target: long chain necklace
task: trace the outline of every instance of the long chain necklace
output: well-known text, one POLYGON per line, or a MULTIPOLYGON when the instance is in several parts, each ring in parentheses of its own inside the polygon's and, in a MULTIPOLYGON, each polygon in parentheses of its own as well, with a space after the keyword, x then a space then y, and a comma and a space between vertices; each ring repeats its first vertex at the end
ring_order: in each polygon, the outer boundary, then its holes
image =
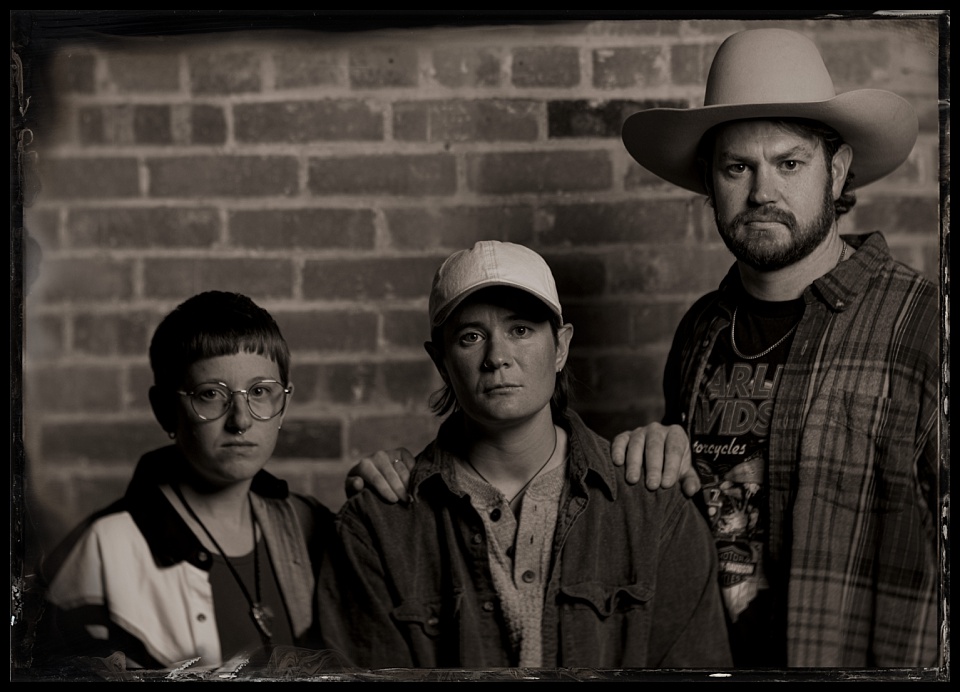
POLYGON ((253 533, 254 545, 255 601, 236 569, 212 534, 188 503, 178 484, 172 484, 174 491, 186 510, 201 528, 217 550, 240 588, 250 607, 250 613, 260 635, 264 646, 269 646, 272 639, 272 632, 268 623, 272 616, 268 609, 261 604, 260 571, 259 554, 257 536, 257 524, 252 505, 252 499, 247 495, 253 533))
MULTIPOLYGON (((757 359, 768 354, 782 344, 786 339, 790 337, 799 326, 799 321, 789 331, 774 344, 763 351, 755 355, 747 355, 741 352, 736 345, 735 336, 735 330, 737 313, 739 306, 734 308, 731 324, 731 343, 733 350, 738 357, 749 360, 757 359)), ((841 250, 837 264, 841 263, 844 259, 846 247, 846 243, 842 242, 841 250)))
MULTIPOLYGON (((540 467, 508 501, 508 505, 510 505, 523 494, 532 482, 546 467, 553 457, 557 449, 559 436, 554 426, 555 439, 551 453, 540 467)), ((477 475, 481 479, 489 485, 497 487, 484 477, 467 457, 466 462, 477 475)))

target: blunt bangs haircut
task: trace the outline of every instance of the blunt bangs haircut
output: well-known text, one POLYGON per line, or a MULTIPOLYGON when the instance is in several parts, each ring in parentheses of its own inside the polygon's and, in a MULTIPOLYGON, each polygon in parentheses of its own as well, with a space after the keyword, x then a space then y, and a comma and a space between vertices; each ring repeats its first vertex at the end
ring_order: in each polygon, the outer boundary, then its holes
MULTIPOLYGON (((833 129, 819 121, 800 118, 758 118, 757 121, 767 121, 788 132, 805 138, 818 140, 825 156, 825 163, 829 174, 832 159, 845 140, 833 129)), ((697 159, 700 166, 705 186, 709 192, 708 201, 714 207, 714 191, 712 181, 712 165, 714 148, 717 134, 719 129, 731 123, 721 123, 708 130, 702 138, 697 149, 697 159)), ((835 219, 851 210, 856 203, 856 197, 854 191, 850 189, 854 176, 852 172, 848 172, 840 196, 834 201, 835 219)))
POLYGON ((153 335, 149 350, 149 356, 155 384, 160 387, 179 387, 187 370, 193 363, 204 359, 241 353, 251 353, 264 356, 277 363, 282 384, 289 384, 290 353, 288 346, 278 326, 272 316, 246 296, 231 292, 209 291, 194 296, 179 305, 163 319, 153 335))
MULTIPOLYGON (((482 302, 508 308, 514 311, 524 319, 538 323, 547 322, 550 326, 555 344, 559 344, 558 336, 559 330, 562 325, 561 319, 548 306, 535 296, 520 289, 501 286, 497 286, 479 290, 467 298, 452 312, 451 316, 458 313, 460 308, 471 303, 482 302)), ((571 382, 567 366, 556 375, 555 390, 550 402, 553 417, 557 420, 564 419, 571 397, 571 382)), ((455 393, 448 385, 444 384, 441 388, 433 392, 429 399, 429 407, 439 418, 460 409, 455 393)), ((447 322, 433 329, 431 333, 431 342, 441 354, 445 354, 444 329, 447 322)))

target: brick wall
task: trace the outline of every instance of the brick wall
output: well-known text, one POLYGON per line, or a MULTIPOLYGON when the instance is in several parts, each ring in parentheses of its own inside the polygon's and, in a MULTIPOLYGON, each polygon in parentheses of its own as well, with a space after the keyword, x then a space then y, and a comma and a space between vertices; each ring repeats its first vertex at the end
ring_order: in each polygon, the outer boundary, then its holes
MULTIPOLYGON (((576 408, 600 431, 610 435, 661 415, 661 369, 675 325, 692 300, 716 285, 731 262, 702 200, 654 178, 629 159, 618 136, 623 118, 641 107, 699 105, 710 60, 722 39, 752 22, 643 20, 340 31, 284 30, 104 37, 57 41, 27 70, 33 167, 27 171, 24 215, 28 291, 24 304, 23 430, 30 518, 43 541, 59 538, 72 523, 120 494, 140 453, 169 442, 149 412, 147 344, 160 317, 198 290, 243 291, 274 314, 293 348, 296 391, 271 470, 337 509, 343 500, 343 476, 358 455, 403 443, 417 452, 437 428, 425 402, 439 381, 425 353, 427 294, 432 273, 445 255, 486 237, 525 243, 541 252, 554 269, 567 316, 576 328, 570 368, 578 380, 576 408)), ((916 148, 899 172, 860 191, 858 207, 842 221, 842 232, 884 229, 897 257, 936 280, 939 270, 937 20, 784 21, 817 41, 840 91, 861 87, 891 88, 916 105, 922 127, 916 148)))

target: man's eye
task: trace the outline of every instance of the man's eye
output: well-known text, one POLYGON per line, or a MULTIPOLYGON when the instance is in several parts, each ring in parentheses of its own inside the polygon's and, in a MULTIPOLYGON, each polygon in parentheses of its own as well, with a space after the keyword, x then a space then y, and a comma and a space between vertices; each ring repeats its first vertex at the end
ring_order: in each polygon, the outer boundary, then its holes
POLYGON ((460 343, 469 344, 475 343, 480 340, 480 335, 475 332, 468 332, 470 333, 465 333, 460 336, 459 339, 460 343))
POLYGON ((220 388, 206 388, 197 390, 194 395, 197 399, 207 401, 213 401, 227 398, 225 393, 220 388))
POLYGON ((514 333, 519 336, 524 336, 529 335, 530 331, 529 327, 522 325, 518 325, 514 327, 514 333))
POLYGON ((793 160, 788 160, 783 162, 783 167, 788 170, 796 170, 800 165, 799 161, 793 160))

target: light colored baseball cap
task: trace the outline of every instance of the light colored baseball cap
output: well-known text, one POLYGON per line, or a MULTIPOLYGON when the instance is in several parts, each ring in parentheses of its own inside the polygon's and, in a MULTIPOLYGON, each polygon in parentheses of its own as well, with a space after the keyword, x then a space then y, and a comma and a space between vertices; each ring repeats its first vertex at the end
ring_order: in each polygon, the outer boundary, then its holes
POLYGON ((474 292, 487 287, 502 286, 517 288, 533 295, 543 302, 562 320, 562 311, 553 275, 545 260, 536 252, 522 245, 494 240, 477 241, 471 249, 456 251, 445 260, 435 274, 429 299, 429 315, 432 328, 441 325, 461 302, 474 292))

